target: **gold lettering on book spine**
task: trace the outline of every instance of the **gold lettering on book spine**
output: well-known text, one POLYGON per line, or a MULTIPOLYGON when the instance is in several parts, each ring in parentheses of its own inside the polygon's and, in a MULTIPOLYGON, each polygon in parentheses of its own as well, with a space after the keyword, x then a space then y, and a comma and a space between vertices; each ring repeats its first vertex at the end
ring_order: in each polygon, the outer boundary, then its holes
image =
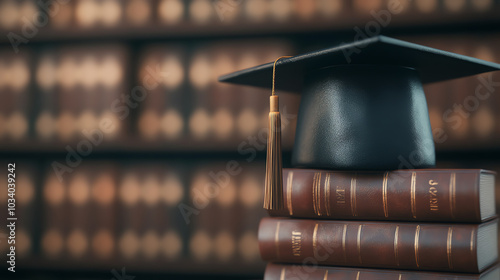
POLYGON ((280 222, 278 221, 276 226, 275 235, 275 246, 277 258, 279 259, 279 234, 280 226, 280 222))
POLYGON ((289 171, 288 173, 287 182, 287 206, 289 213, 292 217, 293 214, 292 201, 292 189, 293 175, 293 171, 289 171))
POLYGON ((295 231, 292 231, 291 246, 292 244, 292 252, 293 256, 298 257, 300 257, 302 252, 301 250, 302 240, 302 232, 293 230, 295 231))
POLYGON ((447 244, 447 252, 448 264, 450 269, 453 269, 452 256, 452 241, 453 231, 453 227, 449 227, 448 231, 447 244))
POLYGON ((338 204, 345 204, 346 202, 345 190, 344 188, 340 186, 336 186, 335 193, 335 197, 337 205, 338 204))
POLYGON ((419 257, 418 259, 419 254, 418 250, 419 246, 419 239, 420 229, 420 225, 417 225, 415 233, 414 248, 415 254, 415 258, 417 269, 419 266, 419 261, 418 263, 419 257))
POLYGON ((331 189, 330 182, 330 178, 331 174, 329 173, 327 173, 325 178, 325 182, 324 186, 325 190, 325 204, 326 214, 327 216, 331 216, 330 201, 330 187, 331 189))
POLYGON ((358 229, 357 240, 357 245, 358 253, 359 263, 362 264, 361 249, 361 236, 363 225, 359 225, 358 229))
POLYGON ((398 248, 399 232, 399 225, 397 225, 396 228, 394 238, 394 256, 395 254, 396 265, 399 266, 398 248))
POLYGON ((388 206, 387 193, 387 189, 388 173, 387 171, 384 175, 383 180, 382 193, 383 191, 383 202, 384 214, 387 219, 388 215, 388 206))
POLYGON ((457 173, 453 172, 450 177, 449 193, 449 197, 450 209, 451 217, 454 218, 455 201, 456 187, 456 174, 457 173))
POLYGON ((351 180, 351 189, 350 193, 351 197, 351 211, 353 216, 357 216, 357 212, 356 197, 356 183, 357 185, 356 178, 356 173, 351 180))
POLYGON ((344 224, 343 230, 342 241, 342 246, 344 258, 344 261, 347 262, 346 249, 346 242, 347 228, 347 224, 344 224))
POLYGON ((413 218, 416 218, 416 172, 412 172, 411 183, 411 209, 413 218))
POLYGON ((320 226, 316 223, 314 228, 313 235, 313 250, 314 254, 316 252, 317 244, 317 238, 318 226, 320 226))

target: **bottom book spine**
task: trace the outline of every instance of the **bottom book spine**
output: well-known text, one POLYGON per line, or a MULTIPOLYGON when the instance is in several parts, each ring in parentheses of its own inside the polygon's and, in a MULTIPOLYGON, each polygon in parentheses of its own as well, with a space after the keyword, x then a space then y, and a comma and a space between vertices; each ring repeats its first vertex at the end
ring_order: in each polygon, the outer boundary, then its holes
POLYGON ((497 264, 480 274, 468 274, 446 273, 411 271, 404 270, 402 271, 395 270, 373 269, 350 268, 342 267, 309 266, 299 265, 289 265, 275 264, 269 263, 264 274, 264 280, 323 280, 334 279, 357 280, 447 280, 467 280, 480 279, 485 280, 500 279, 500 266, 497 264))

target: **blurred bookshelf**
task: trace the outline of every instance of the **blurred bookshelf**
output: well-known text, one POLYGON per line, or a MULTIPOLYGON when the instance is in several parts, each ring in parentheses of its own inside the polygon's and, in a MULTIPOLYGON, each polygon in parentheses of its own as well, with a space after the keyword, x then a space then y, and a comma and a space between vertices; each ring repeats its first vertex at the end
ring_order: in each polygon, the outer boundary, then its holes
MULTIPOLYGON (((494 0, 330 0, 191 0, 101 0, 47 1, 52 4, 42 8, 33 0, 2 0, 0 4, 0 47, 0 156, 4 162, 16 162, 18 171, 17 192, 20 221, 17 236, 23 245, 18 247, 19 266, 31 273, 47 272, 51 276, 78 271, 112 278, 110 270, 125 267, 134 275, 159 276, 190 275, 221 279, 245 279, 261 277, 264 267, 258 252, 257 235, 258 222, 266 213, 261 207, 268 105, 267 90, 219 84, 216 77, 233 71, 269 62, 282 55, 292 55, 353 40, 368 28, 377 23, 382 33, 412 42, 500 63, 500 0, 494 0), (182 203, 192 206, 197 193, 212 180, 207 174, 223 171, 227 162, 237 161, 243 172, 232 178, 187 225, 178 207, 182 203), (29 41, 20 45, 16 55, 7 36, 11 31, 22 36, 28 19, 40 21, 29 41), (65 163, 69 154, 78 154, 82 163, 65 173, 62 181, 55 179, 54 161, 65 163), (379 22, 388 14, 391 21, 385 27, 379 22)), ((499 72, 425 86, 432 128, 435 133, 439 167, 486 168, 500 172, 500 98, 497 88, 487 88, 484 81, 500 81, 499 72), (475 91, 482 84, 484 90, 479 100, 475 91)), ((282 136, 286 162, 290 158, 300 95, 280 92, 282 110, 288 115, 282 136)), ((0 207, 5 207, 6 193, 1 192, 0 207)), ((2 257, 7 248, 0 243, 2 257)), ((0 219, 6 219, 4 211, 0 211, 0 219)))
MULTIPOLYGON (((0 28, 12 31, 21 31, 24 23, 22 17, 32 18, 39 10, 48 15, 47 20, 39 19, 40 25, 44 25, 31 40, 41 41, 106 38, 138 39, 153 38, 243 35, 257 35, 281 33, 290 34, 298 32, 342 30, 348 29, 374 19, 370 12, 386 10, 391 13, 391 27, 450 26, 461 24, 490 24, 499 22, 500 3, 495 0, 421 0, 409 1, 363 0, 348 1, 344 0, 257 0, 247 1, 225 0, 128 0, 124 1, 114 0, 76 0, 72 1, 54 0, 52 5, 48 4, 41 8, 36 6, 35 1, 29 0, 18 1, 8 0, 3 2, 0 8, 4 13, 0 22, 0 28)), ((4 36, 1 40, 8 41, 4 36)))
MULTIPOLYGON (((209 181, 208 170, 219 172, 225 166, 225 162, 198 162, 195 167, 190 161, 180 162, 158 161, 145 164, 141 161, 116 162, 90 160, 81 165, 62 182, 57 179, 48 162, 37 165, 30 162, 17 162, 16 168, 23 171, 17 174, 17 187, 18 215, 20 219, 17 230, 17 252, 19 262, 26 268, 47 270, 64 268, 64 270, 109 270, 124 267, 133 272, 177 273, 196 272, 191 269, 196 265, 203 273, 245 275, 254 273, 262 268, 258 251, 256 229, 265 212, 261 207, 262 193, 260 183, 263 172, 261 166, 255 164, 244 166, 244 172, 232 177, 221 195, 209 200, 199 216, 193 216, 188 225, 179 213, 176 205, 183 203, 190 204, 193 195, 209 181), (45 165, 45 170, 36 168, 45 165)), ((7 245, 2 241, 0 251, 7 254, 7 245)), ((2 191, 2 208, 8 196, 2 191)), ((2 211, 1 218, 6 219, 6 211, 2 211)))

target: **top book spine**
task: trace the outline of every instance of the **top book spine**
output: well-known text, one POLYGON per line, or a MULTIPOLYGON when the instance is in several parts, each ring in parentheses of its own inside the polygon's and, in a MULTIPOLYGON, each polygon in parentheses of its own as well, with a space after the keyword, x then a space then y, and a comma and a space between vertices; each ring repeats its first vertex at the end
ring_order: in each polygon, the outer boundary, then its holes
POLYGON ((284 209, 268 211, 271 216, 280 217, 312 218, 316 219, 377 220, 456 222, 479 223, 494 217, 496 212, 495 207, 494 182, 496 173, 478 169, 433 169, 401 170, 385 172, 344 172, 320 170, 298 169, 283 169, 284 209))

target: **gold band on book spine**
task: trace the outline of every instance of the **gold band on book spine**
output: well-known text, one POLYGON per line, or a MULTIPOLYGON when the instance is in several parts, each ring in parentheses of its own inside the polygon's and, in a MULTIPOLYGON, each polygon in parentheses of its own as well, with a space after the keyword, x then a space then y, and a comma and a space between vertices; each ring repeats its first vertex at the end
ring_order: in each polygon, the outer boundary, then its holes
POLYGON ((314 254, 316 254, 317 246, 317 236, 319 224, 317 223, 316 223, 314 228, 313 235, 313 250, 314 254))
POLYGON ((357 216, 357 212, 356 197, 356 175, 355 173, 351 179, 350 196, 351 194, 351 212, 353 216, 357 216))
POLYGON ((453 227, 449 227, 448 231, 447 244, 447 253, 448 265, 450 269, 453 269, 452 254, 452 249, 453 231, 453 227))
POLYGON ((330 178, 331 174, 329 173, 327 173, 325 177, 324 192, 325 190, 325 204, 326 214, 327 216, 331 216, 330 196, 330 178))
POLYGON ((358 228, 357 241, 357 245, 358 255, 359 263, 362 264, 361 247, 361 237, 363 225, 359 225, 358 228))
POLYGON ((383 178, 383 184, 382 188, 383 198, 383 203, 384 215, 387 219, 388 215, 388 205, 387 190, 388 172, 385 172, 383 178))
POLYGON ((344 224, 343 230, 342 241, 342 249, 344 257, 344 262, 347 263, 347 259, 346 244, 347 228, 347 224, 344 224))
POLYGON ((282 268, 280 275, 280 280, 285 280, 285 268, 282 268))
POLYGON ((470 240, 470 251, 472 256, 474 256, 474 241, 475 237, 474 232, 475 234, 475 229, 472 229, 470 240))
POLYGON ((275 242, 276 256, 278 260, 280 256, 279 255, 279 238, 280 226, 280 222, 278 221, 276 225, 275 236, 275 242))
POLYGON ((450 175, 449 194, 450 212, 452 219, 454 219, 454 213, 456 197, 456 173, 454 172, 450 175))
POLYGON ((287 205, 290 216, 293 216, 292 196, 293 171, 289 171, 287 181, 287 205))
POLYGON ((414 248, 415 254, 415 260, 417 268, 419 268, 419 241, 420 229, 420 225, 417 225, 415 232, 414 248))
POLYGON ((398 242, 399 238, 399 225, 397 225, 395 230, 394 241, 394 253, 396 262, 396 266, 399 266, 399 255, 398 250, 399 252, 399 246, 398 242))
POLYGON ((416 172, 412 172, 411 181, 411 209, 413 218, 416 219, 416 172))

